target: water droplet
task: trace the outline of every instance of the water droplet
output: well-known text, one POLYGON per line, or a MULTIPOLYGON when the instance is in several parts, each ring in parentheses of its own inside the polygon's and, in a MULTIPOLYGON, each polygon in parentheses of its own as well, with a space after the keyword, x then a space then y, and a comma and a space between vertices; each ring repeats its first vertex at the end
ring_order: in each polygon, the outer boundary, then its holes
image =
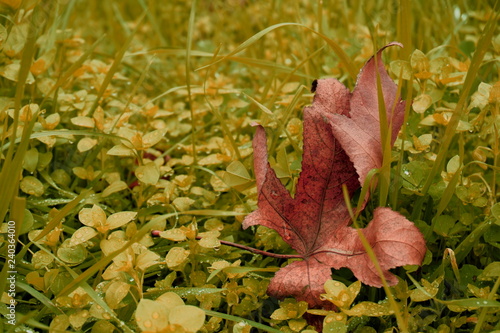
POLYGON ((153 312, 152 315, 153 320, 154 319, 158 319, 160 316, 158 312, 153 312))
POLYGON ((152 326, 152 322, 149 320, 148 320, 144 322, 144 326, 147 328, 153 327, 152 326))

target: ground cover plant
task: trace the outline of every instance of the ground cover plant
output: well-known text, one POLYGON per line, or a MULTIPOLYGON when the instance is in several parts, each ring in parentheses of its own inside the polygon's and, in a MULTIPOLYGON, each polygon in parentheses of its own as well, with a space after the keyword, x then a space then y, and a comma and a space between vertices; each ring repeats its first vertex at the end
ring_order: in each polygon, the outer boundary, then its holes
MULTIPOLYGON (((500 285, 500 206, 497 202, 499 160, 499 106, 500 102, 498 9, 492 1, 230 1, 34 1, 1 0, 0 33, 0 217, 2 221, 0 250, 1 332, 315 332, 494 332, 500 330, 498 292, 500 285), (362 180, 357 188, 343 191, 342 214, 353 221, 351 228, 365 228, 382 210, 407 221, 426 242, 423 260, 398 264, 379 281, 383 288, 371 287, 358 266, 335 265, 324 285, 305 286, 320 291, 318 304, 305 302, 297 291, 273 293, 269 283, 279 272, 305 261, 302 252, 283 233, 251 222, 262 208, 262 176, 253 164, 268 160, 275 176, 273 190, 288 191, 291 198, 304 198, 302 175, 313 175, 303 155, 313 137, 306 122, 308 104, 314 108, 312 86, 315 80, 334 77, 350 91, 355 89, 358 73, 376 51, 394 40, 405 47, 387 47, 375 65, 385 67, 395 85, 392 94, 403 100, 401 129, 387 140, 390 123, 380 121, 380 163, 360 174, 354 158, 344 146, 362 180)), ((367 236, 359 239, 372 267, 385 263, 367 236)), ((378 73, 369 89, 379 102, 385 98, 387 78, 378 73)), ((379 103, 374 112, 382 119, 400 104, 379 103)), ((327 242, 329 230, 320 237, 327 242)))

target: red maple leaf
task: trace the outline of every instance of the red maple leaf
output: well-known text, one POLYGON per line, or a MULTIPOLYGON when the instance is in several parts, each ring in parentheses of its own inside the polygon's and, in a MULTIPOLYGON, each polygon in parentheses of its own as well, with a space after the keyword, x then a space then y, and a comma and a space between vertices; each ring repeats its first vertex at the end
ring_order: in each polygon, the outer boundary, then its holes
MULTIPOLYGON (((258 191, 258 209, 246 217, 243 223, 244 228, 254 225, 262 225, 276 230, 287 243, 302 256, 303 260, 293 262, 278 271, 268 287, 268 294, 280 298, 291 296, 308 302, 311 307, 321 307, 320 293, 324 293, 323 284, 331 275, 331 268, 348 267, 359 280, 368 285, 380 287, 382 283, 374 265, 367 254, 355 228, 350 227, 351 219, 343 197, 342 186, 346 186, 350 195, 358 189, 371 169, 380 167, 382 162, 379 113, 376 81, 378 69, 389 123, 392 127, 392 139, 396 137, 403 121, 404 103, 397 97, 397 87, 388 75, 381 61, 381 49, 377 54, 377 61, 372 57, 360 72, 353 94, 336 79, 317 80, 312 87, 316 92, 312 106, 304 108, 303 125, 303 146, 302 169, 294 198, 281 183, 268 161, 265 130, 259 126, 253 139, 254 157, 254 167, 258 191)), ((388 270, 397 266, 421 264, 426 250, 424 238, 414 224, 398 213, 388 208, 381 207, 374 210, 373 219, 362 231, 372 247, 385 277, 390 284, 397 284, 397 278, 388 270)))

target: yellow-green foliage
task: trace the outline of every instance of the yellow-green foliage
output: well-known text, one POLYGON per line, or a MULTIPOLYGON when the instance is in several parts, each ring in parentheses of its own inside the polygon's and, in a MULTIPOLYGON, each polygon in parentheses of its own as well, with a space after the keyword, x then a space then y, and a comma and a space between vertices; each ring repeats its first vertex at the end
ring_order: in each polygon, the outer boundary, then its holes
POLYGON ((0 0, 0 219, 1 303, 0 332, 249 332, 253 330, 273 332, 311 332, 313 323, 323 324, 324 332, 486 332, 500 329, 498 291, 500 284, 500 207, 498 197, 500 102, 498 9, 493 9, 493 1, 365 1, 267 1, 261 0, 193 1, 97 0, 77 1, 0 0), (386 50, 384 60, 407 102, 406 121, 392 151, 392 162, 358 222, 363 223, 377 205, 386 203, 415 223, 425 235, 429 250, 422 267, 406 267, 396 272, 401 282, 392 289, 381 290, 359 285, 348 270, 335 271, 325 286, 324 299, 332 303, 330 309, 307 309, 307 305, 289 298, 279 302, 265 295, 270 277, 285 262, 221 244, 232 242, 278 253, 294 253, 274 231, 261 227, 244 231, 240 227, 244 216, 256 209, 256 191, 252 166, 253 122, 263 124, 269 132, 271 163, 281 181, 293 193, 301 167, 302 139, 301 109, 312 101, 311 82, 320 77, 335 77, 352 89, 359 69, 375 50, 391 41, 400 41, 405 47, 386 50), (9 251, 10 220, 15 226, 15 254, 9 251), (11 298, 16 300, 16 318, 9 321, 11 298), (15 271, 15 288, 10 286, 9 271, 15 271), (158 239, 149 236, 152 229, 160 230, 158 239))

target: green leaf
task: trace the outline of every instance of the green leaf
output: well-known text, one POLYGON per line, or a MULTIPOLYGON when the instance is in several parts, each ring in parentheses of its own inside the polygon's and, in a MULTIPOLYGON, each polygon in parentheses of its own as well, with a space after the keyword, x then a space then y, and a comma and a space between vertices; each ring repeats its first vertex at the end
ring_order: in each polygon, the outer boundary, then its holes
POLYGON ((239 191, 243 191, 248 188, 252 186, 254 183, 252 179, 245 166, 239 161, 234 161, 229 164, 222 178, 225 184, 239 191))
POLYGON ((385 316, 393 314, 395 311, 390 308, 389 303, 381 304, 370 302, 362 302, 357 304, 350 309, 342 308, 342 312, 349 316, 358 316, 356 317, 364 316, 369 316, 374 317, 385 316))
POLYGON ((111 282, 107 288, 104 299, 111 309, 115 309, 118 308, 120 303, 125 297, 129 292, 131 285, 125 282, 121 281, 115 281, 111 282))
POLYGON ((493 300, 481 299, 469 298, 471 299, 466 299, 447 301, 441 301, 441 303, 445 304, 450 310, 456 312, 460 312, 468 310, 473 310, 479 308, 492 307, 496 308, 500 308, 500 302, 493 300))
POLYGON ((61 245, 57 251, 57 255, 61 260, 70 265, 76 265, 82 263, 86 259, 87 255, 87 251, 84 246, 80 244, 75 246, 70 245, 71 240, 69 238, 61 245))
POLYGON ((90 227, 86 226, 84 226, 75 231, 70 240, 69 245, 70 246, 72 247, 83 243, 86 242, 97 235, 98 233, 96 230, 90 227))
POLYGON ((21 180, 20 185, 21 190, 25 193, 31 195, 39 197, 40 196, 45 192, 44 187, 41 181, 38 179, 32 176, 26 176, 21 180))
POLYGON ((500 264, 499 260, 494 262, 490 263, 483 271, 478 278, 481 280, 489 280, 495 277, 499 277, 500 275, 500 264))
POLYGON ((433 219, 432 223, 434 232, 435 232, 440 235, 445 237, 449 236, 450 231, 454 226, 456 222, 456 219, 451 216, 447 215, 441 215, 433 219))
POLYGON ((411 191, 416 192, 420 191, 426 179, 427 179, 429 167, 428 167, 427 163, 419 161, 412 161, 412 162, 402 165, 401 171, 401 175, 403 179, 403 184, 402 182, 403 187, 411 191))

